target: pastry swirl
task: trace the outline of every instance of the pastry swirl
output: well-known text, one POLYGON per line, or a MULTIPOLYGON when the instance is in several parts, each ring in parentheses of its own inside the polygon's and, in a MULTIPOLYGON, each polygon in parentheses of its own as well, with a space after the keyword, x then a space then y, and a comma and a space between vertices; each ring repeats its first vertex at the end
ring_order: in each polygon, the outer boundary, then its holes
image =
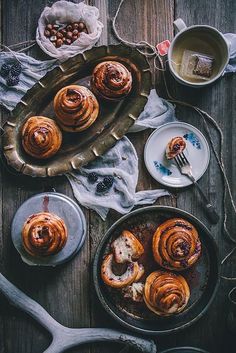
POLYGON ((23 245, 26 251, 33 256, 46 256, 55 254, 59 252, 64 246, 67 240, 68 235, 66 226, 63 220, 58 216, 52 213, 46 212, 42 212, 40 213, 34 214, 28 217, 23 226, 22 233, 22 237, 23 245))
POLYGON ((127 96, 130 92, 132 87, 132 76, 129 70, 122 64, 118 62, 114 61, 107 61, 99 64, 94 68, 91 81, 91 86, 93 91, 95 95, 99 96, 101 98, 111 100, 118 100, 122 99, 127 96))
POLYGON ((49 118, 41 116, 33 116, 28 119, 23 126, 21 134, 22 138, 22 144, 24 149, 26 153, 36 158, 41 159, 46 159, 51 157, 56 154, 60 147, 62 142, 62 135, 60 130, 55 121, 49 118))
POLYGON ((124 273, 120 275, 115 274, 113 271, 112 265, 114 260, 114 255, 112 254, 108 254, 103 261, 101 268, 101 277, 105 284, 114 288, 122 288, 127 286, 135 281, 140 279, 140 278, 144 272, 144 270, 142 266, 141 268, 137 262, 131 262, 127 263, 127 267, 124 273))
POLYGON ((186 144, 185 140, 181 137, 173 137, 169 142, 166 149, 166 155, 167 159, 172 159, 182 152, 186 148, 186 144))
POLYGON ((54 109, 57 119, 58 123, 64 131, 73 132, 80 132, 85 130, 93 124, 97 118, 99 111, 99 105, 97 99, 89 89, 83 86, 75 85, 71 85, 63 88, 57 93, 54 99, 54 109))
POLYGON ((183 276, 174 274, 174 273, 162 271, 155 271, 148 276, 145 283, 144 290, 144 300, 148 308, 156 314, 160 316, 168 316, 182 312, 186 306, 189 300, 190 296, 190 290, 188 284, 183 276))
POLYGON ((175 219, 170 219, 161 224, 157 229, 153 237, 153 242, 152 246, 154 258, 159 265, 167 269, 172 270, 180 271, 190 267, 197 261, 200 256, 201 252, 201 243, 196 228, 192 224, 185 220, 180 218, 173 218, 175 219))

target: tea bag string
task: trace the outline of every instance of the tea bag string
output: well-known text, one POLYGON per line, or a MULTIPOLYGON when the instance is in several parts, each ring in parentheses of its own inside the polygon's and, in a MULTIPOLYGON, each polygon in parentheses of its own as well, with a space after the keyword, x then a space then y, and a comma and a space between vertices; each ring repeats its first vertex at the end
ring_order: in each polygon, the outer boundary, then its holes
MULTIPOLYGON (((122 38, 119 34, 116 27, 116 23, 121 7, 125 0, 121 0, 114 17, 112 21, 112 25, 113 31, 118 40, 124 44, 131 47, 135 48, 149 59, 154 58, 154 68, 163 72, 163 78, 165 87, 169 102, 193 109, 202 119, 214 154, 218 165, 221 171, 223 178, 223 215, 224 213, 223 225, 224 231, 230 241, 236 244, 236 239, 233 238, 228 230, 227 225, 226 203, 227 191, 233 210, 236 216, 236 206, 233 197, 230 185, 227 177, 223 159, 223 148, 224 138, 223 133, 219 125, 212 116, 205 111, 198 107, 184 101, 178 100, 171 95, 166 79, 164 71, 166 71, 164 63, 161 57, 157 51, 155 47, 146 41, 132 42, 122 38), (212 124, 217 131, 219 135, 219 154, 211 136, 209 128, 208 123, 212 124)), ((223 259, 220 264, 223 265, 228 258, 233 254, 236 249, 236 245, 223 259)), ((236 277, 230 277, 221 276, 222 278, 232 280, 236 280, 236 277)))

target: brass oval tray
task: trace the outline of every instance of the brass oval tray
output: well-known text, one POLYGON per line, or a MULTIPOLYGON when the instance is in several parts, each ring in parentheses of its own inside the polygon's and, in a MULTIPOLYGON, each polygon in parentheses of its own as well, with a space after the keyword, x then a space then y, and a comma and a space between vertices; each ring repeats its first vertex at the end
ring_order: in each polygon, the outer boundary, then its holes
POLYGON ((115 45, 95 47, 83 53, 72 57, 49 72, 42 78, 28 91, 17 105, 6 123, 3 141, 3 151, 8 164, 18 171, 24 174, 37 177, 55 176, 78 169, 102 154, 115 144, 118 140, 122 138, 141 113, 147 101, 151 86, 151 74, 149 65, 145 57, 138 50, 121 45, 115 45), (133 79, 133 86, 130 94, 124 100, 115 103, 100 101, 100 110, 99 117, 95 123, 86 131, 79 133, 63 133, 63 143, 59 152, 54 156, 47 160, 37 160, 27 155, 22 148, 20 135, 22 124, 30 117, 34 115, 41 115, 54 118, 53 103, 53 99, 58 90, 65 86, 73 83, 83 85, 89 87, 91 73, 94 68, 100 61, 115 60, 121 62, 131 70, 133 79))

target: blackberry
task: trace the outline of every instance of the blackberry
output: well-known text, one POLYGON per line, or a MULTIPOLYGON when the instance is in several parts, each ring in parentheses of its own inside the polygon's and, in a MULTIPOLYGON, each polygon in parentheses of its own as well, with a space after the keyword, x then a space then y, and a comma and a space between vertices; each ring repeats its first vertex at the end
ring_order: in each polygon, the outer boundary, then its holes
POLYGON ((98 175, 94 172, 92 172, 88 174, 88 181, 91 183, 95 183, 98 179, 98 175))
POLYGON ((112 176, 105 176, 103 180, 103 182, 106 186, 107 188, 111 188, 114 182, 114 177, 112 176))
POLYGON ((11 65, 7 64, 3 64, 1 67, 0 75, 4 78, 6 78, 8 75, 11 69, 11 65))
POLYGON ((10 70, 11 75, 14 76, 19 76, 21 74, 22 68, 21 64, 18 62, 14 64, 13 64, 10 70))
POLYGON ((99 182, 97 185, 96 190, 98 193, 102 193, 106 191, 107 191, 108 188, 107 187, 103 182, 99 182))
POLYGON ((12 76, 12 74, 10 73, 6 81, 7 85, 10 86, 16 86, 19 82, 19 76, 12 76))

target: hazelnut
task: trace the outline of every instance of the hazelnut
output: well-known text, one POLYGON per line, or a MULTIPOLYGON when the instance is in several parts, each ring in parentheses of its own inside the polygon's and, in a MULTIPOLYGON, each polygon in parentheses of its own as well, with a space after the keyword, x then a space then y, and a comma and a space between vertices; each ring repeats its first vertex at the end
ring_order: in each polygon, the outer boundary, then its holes
POLYGON ((75 22, 73 23, 72 24, 72 28, 74 29, 78 29, 79 27, 79 23, 75 22))
POLYGON ((63 38, 63 34, 59 32, 58 31, 56 35, 58 39, 62 39, 63 38))
POLYGON ((66 26, 67 31, 70 31, 68 32, 72 31, 73 27, 72 29, 72 24, 71 26, 70 24, 66 26))
POLYGON ((79 22, 78 25, 78 30, 81 31, 82 31, 86 28, 84 23, 83 22, 79 22))
POLYGON ((45 29, 44 34, 46 37, 50 37, 51 35, 50 30, 45 29))
POLYGON ((73 33, 71 32, 67 32, 66 37, 66 38, 71 39, 73 35, 73 33))
POLYGON ((63 44, 63 40, 61 39, 57 39, 56 44, 57 49, 58 48, 62 46, 63 44))
POLYGON ((47 30, 51 31, 53 27, 53 25, 51 24, 47 24, 46 27, 47 30))
POLYGON ((52 35, 50 36, 55 36, 57 34, 57 30, 53 29, 52 29, 50 33, 52 35))
POLYGON ((67 32, 68 31, 64 28, 60 30, 60 33, 64 34, 62 35, 65 36, 67 32))
POLYGON ((57 37, 55 36, 51 36, 50 39, 51 42, 53 42, 57 41, 57 37))
POLYGON ((77 36, 79 32, 77 29, 74 29, 72 33, 73 33, 73 36, 77 36))
POLYGON ((52 26, 52 28, 57 30, 61 27, 59 25, 55 24, 52 26))
POLYGON ((66 41, 66 37, 63 37, 62 39, 65 44, 66 41))
POLYGON ((67 45, 70 45, 72 41, 70 41, 72 40, 67 38, 65 41, 66 46, 67 45))
POLYGON ((72 38, 72 42, 76 41, 78 38, 78 36, 73 35, 72 38))
POLYGON ((52 42, 52 43, 56 48, 56 42, 52 42))
POLYGON ((85 28, 81 31, 83 32, 87 34, 88 34, 88 32, 87 28, 85 28))

